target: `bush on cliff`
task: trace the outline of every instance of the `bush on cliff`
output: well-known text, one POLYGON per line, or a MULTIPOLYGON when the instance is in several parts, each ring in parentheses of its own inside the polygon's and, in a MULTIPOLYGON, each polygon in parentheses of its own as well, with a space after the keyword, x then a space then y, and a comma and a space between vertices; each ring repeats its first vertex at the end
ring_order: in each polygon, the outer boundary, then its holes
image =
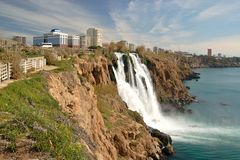
POLYGON ((0 61, 2 61, 4 63, 12 63, 11 74, 12 72, 11 77, 11 78, 15 79, 19 79, 23 77, 23 71, 20 65, 22 57, 21 56, 19 53, 10 52, 8 53, 1 53, 0 56, 0 61))
POLYGON ((55 56, 54 53, 48 52, 47 53, 46 52, 44 56, 46 59, 47 65, 55 65, 57 62, 56 54, 55 56))

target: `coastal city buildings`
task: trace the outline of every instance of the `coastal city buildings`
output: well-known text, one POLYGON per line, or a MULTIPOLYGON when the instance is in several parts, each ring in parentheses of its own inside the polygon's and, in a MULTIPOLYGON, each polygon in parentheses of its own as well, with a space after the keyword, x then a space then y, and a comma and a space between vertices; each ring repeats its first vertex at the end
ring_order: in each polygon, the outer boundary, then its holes
POLYGON ((26 45, 26 37, 20 36, 13 36, 12 40, 16 41, 24 45, 26 45))
POLYGON ((209 57, 213 56, 212 55, 212 49, 209 49, 207 50, 208 56, 209 57))
POLYGON ((68 46, 68 34, 66 33, 61 32, 61 30, 57 29, 52 29, 50 33, 43 34, 43 36, 33 37, 33 45, 36 46, 41 46, 43 42, 44 43, 53 43, 51 44, 55 47, 61 47, 68 46))
POLYGON ((73 36, 68 36, 68 46, 74 48, 79 48, 80 44, 80 37, 77 35, 71 35, 73 36))
POLYGON ((85 49, 86 49, 88 45, 87 44, 87 39, 85 34, 81 34, 80 36, 79 34, 80 40, 80 48, 85 49))
POLYGON ((33 45, 36 46, 43 46, 43 44, 49 44, 51 43, 53 47, 66 47, 66 46, 70 47, 86 49, 87 47, 94 46, 98 46, 102 47, 102 33, 100 29, 94 28, 89 28, 86 32, 86 34, 74 35, 69 35, 66 33, 61 32, 61 30, 57 29, 53 29, 48 33, 46 33, 41 36, 37 36, 33 37, 33 45))
POLYGON ((133 43, 129 43, 129 51, 133 52, 134 50, 135 52, 135 45, 133 43))
POLYGON ((153 47, 153 52, 157 54, 158 52, 158 47, 156 46, 153 47))
POLYGON ((102 33, 100 29, 94 28, 89 28, 87 31, 86 37, 87 41, 87 45, 88 47, 93 46, 98 46, 102 47, 102 33))

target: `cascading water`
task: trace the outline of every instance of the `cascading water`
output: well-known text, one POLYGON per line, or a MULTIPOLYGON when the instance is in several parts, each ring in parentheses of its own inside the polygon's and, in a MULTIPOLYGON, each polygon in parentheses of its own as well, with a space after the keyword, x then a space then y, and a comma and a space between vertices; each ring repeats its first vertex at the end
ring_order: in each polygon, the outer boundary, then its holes
POLYGON ((147 68, 144 64, 142 64, 140 59, 136 54, 130 53, 129 56, 128 60, 129 68, 129 82, 127 82, 126 78, 126 74, 124 70, 124 62, 123 58, 124 54, 120 53, 115 53, 118 59, 117 63, 118 65, 117 69, 113 68, 114 73, 116 78, 118 90, 119 94, 123 100, 124 101, 126 102, 130 110, 136 111, 141 114, 146 124, 151 127, 155 128, 159 128, 159 123, 163 123, 161 124, 167 123, 160 110, 160 105, 157 100, 154 90, 150 74, 147 68))
POLYGON ((161 111, 161 106, 158 102, 156 96, 152 82, 150 74, 147 68, 141 61, 137 54, 131 53, 129 54, 127 59, 128 67, 128 76, 125 72, 124 67, 124 53, 115 53, 118 59, 117 63, 118 67, 115 69, 113 66, 113 71, 116 79, 118 91, 123 101, 127 103, 129 109, 133 111, 137 111, 143 118, 146 124, 151 127, 158 129, 163 132, 170 134, 174 140, 187 142, 199 143, 203 143, 204 140, 209 141, 218 141, 214 137, 216 134, 221 135, 226 135, 228 136, 239 131, 240 130, 235 130, 224 128, 224 132, 221 132, 223 128, 216 126, 209 126, 203 123, 198 122, 190 121, 184 117, 174 115, 174 117, 164 116, 161 111))

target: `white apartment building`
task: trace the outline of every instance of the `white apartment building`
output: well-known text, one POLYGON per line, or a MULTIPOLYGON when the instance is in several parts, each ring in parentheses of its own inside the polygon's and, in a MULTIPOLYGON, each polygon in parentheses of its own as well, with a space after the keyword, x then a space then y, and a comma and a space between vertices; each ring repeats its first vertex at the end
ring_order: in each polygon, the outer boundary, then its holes
POLYGON ((87 36, 84 34, 82 34, 78 37, 80 37, 80 48, 85 49, 88 47, 87 42, 87 36))
POLYGON ((129 50, 130 51, 132 52, 135 51, 135 45, 133 43, 129 43, 129 48, 128 46, 129 50))
POLYGON ((102 31, 101 33, 100 29, 94 28, 89 28, 87 31, 86 37, 87 43, 87 47, 92 46, 101 46, 102 48, 102 31))
POLYGON ((71 35, 73 36, 68 36, 68 45, 69 47, 78 48, 80 45, 80 37, 77 35, 71 35))

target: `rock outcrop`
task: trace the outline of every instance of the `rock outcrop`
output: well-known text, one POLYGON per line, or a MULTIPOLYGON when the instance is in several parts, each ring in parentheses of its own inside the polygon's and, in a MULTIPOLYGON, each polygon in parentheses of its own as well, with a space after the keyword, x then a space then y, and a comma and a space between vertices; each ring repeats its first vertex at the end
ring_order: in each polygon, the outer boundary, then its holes
POLYGON ((50 94, 58 101, 62 109, 62 111, 68 114, 72 120, 76 122, 78 126, 78 130, 77 131, 79 135, 92 157, 95 157, 92 159, 104 160, 108 160, 117 159, 117 152, 115 148, 109 140, 110 138, 104 129, 104 122, 102 118, 101 114, 98 110, 97 105, 97 98, 94 92, 94 88, 91 84, 87 82, 82 84, 76 73, 78 72, 64 72, 66 73, 53 74, 49 74, 47 79, 48 81, 50 94))
POLYGON ((193 97, 191 96, 190 95, 187 89, 183 83, 183 80, 187 78, 188 76, 192 74, 192 72, 188 65, 187 65, 180 63, 176 56, 172 55, 166 55, 146 54, 142 54, 144 55, 140 55, 143 61, 147 66, 149 70, 152 77, 152 78, 159 101, 162 102, 184 105, 184 104, 189 103, 193 101, 193 97))
POLYGON ((100 84, 102 85, 109 84, 111 81, 109 68, 109 64, 106 58, 105 58, 101 56, 93 57, 88 56, 84 56, 80 58, 77 58, 75 64, 74 62, 74 67, 75 67, 77 71, 80 76, 87 79, 87 81, 94 85, 100 84))
POLYGON ((93 61, 86 57, 77 59, 74 65, 77 71, 70 72, 52 73, 48 73, 46 77, 47 77, 49 92, 59 103, 63 112, 67 113, 72 121, 76 123, 75 129, 81 142, 85 147, 91 159, 106 160, 129 159, 135 160, 158 159, 166 159, 166 156, 162 153, 163 146, 160 138, 153 137, 149 131, 148 128, 139 114, 128 110, 126 105, 118 95, 116 85, 111 81, 111 77, 108 69, 109 65, 107 60, 100 56, 96 56, 93 61))

